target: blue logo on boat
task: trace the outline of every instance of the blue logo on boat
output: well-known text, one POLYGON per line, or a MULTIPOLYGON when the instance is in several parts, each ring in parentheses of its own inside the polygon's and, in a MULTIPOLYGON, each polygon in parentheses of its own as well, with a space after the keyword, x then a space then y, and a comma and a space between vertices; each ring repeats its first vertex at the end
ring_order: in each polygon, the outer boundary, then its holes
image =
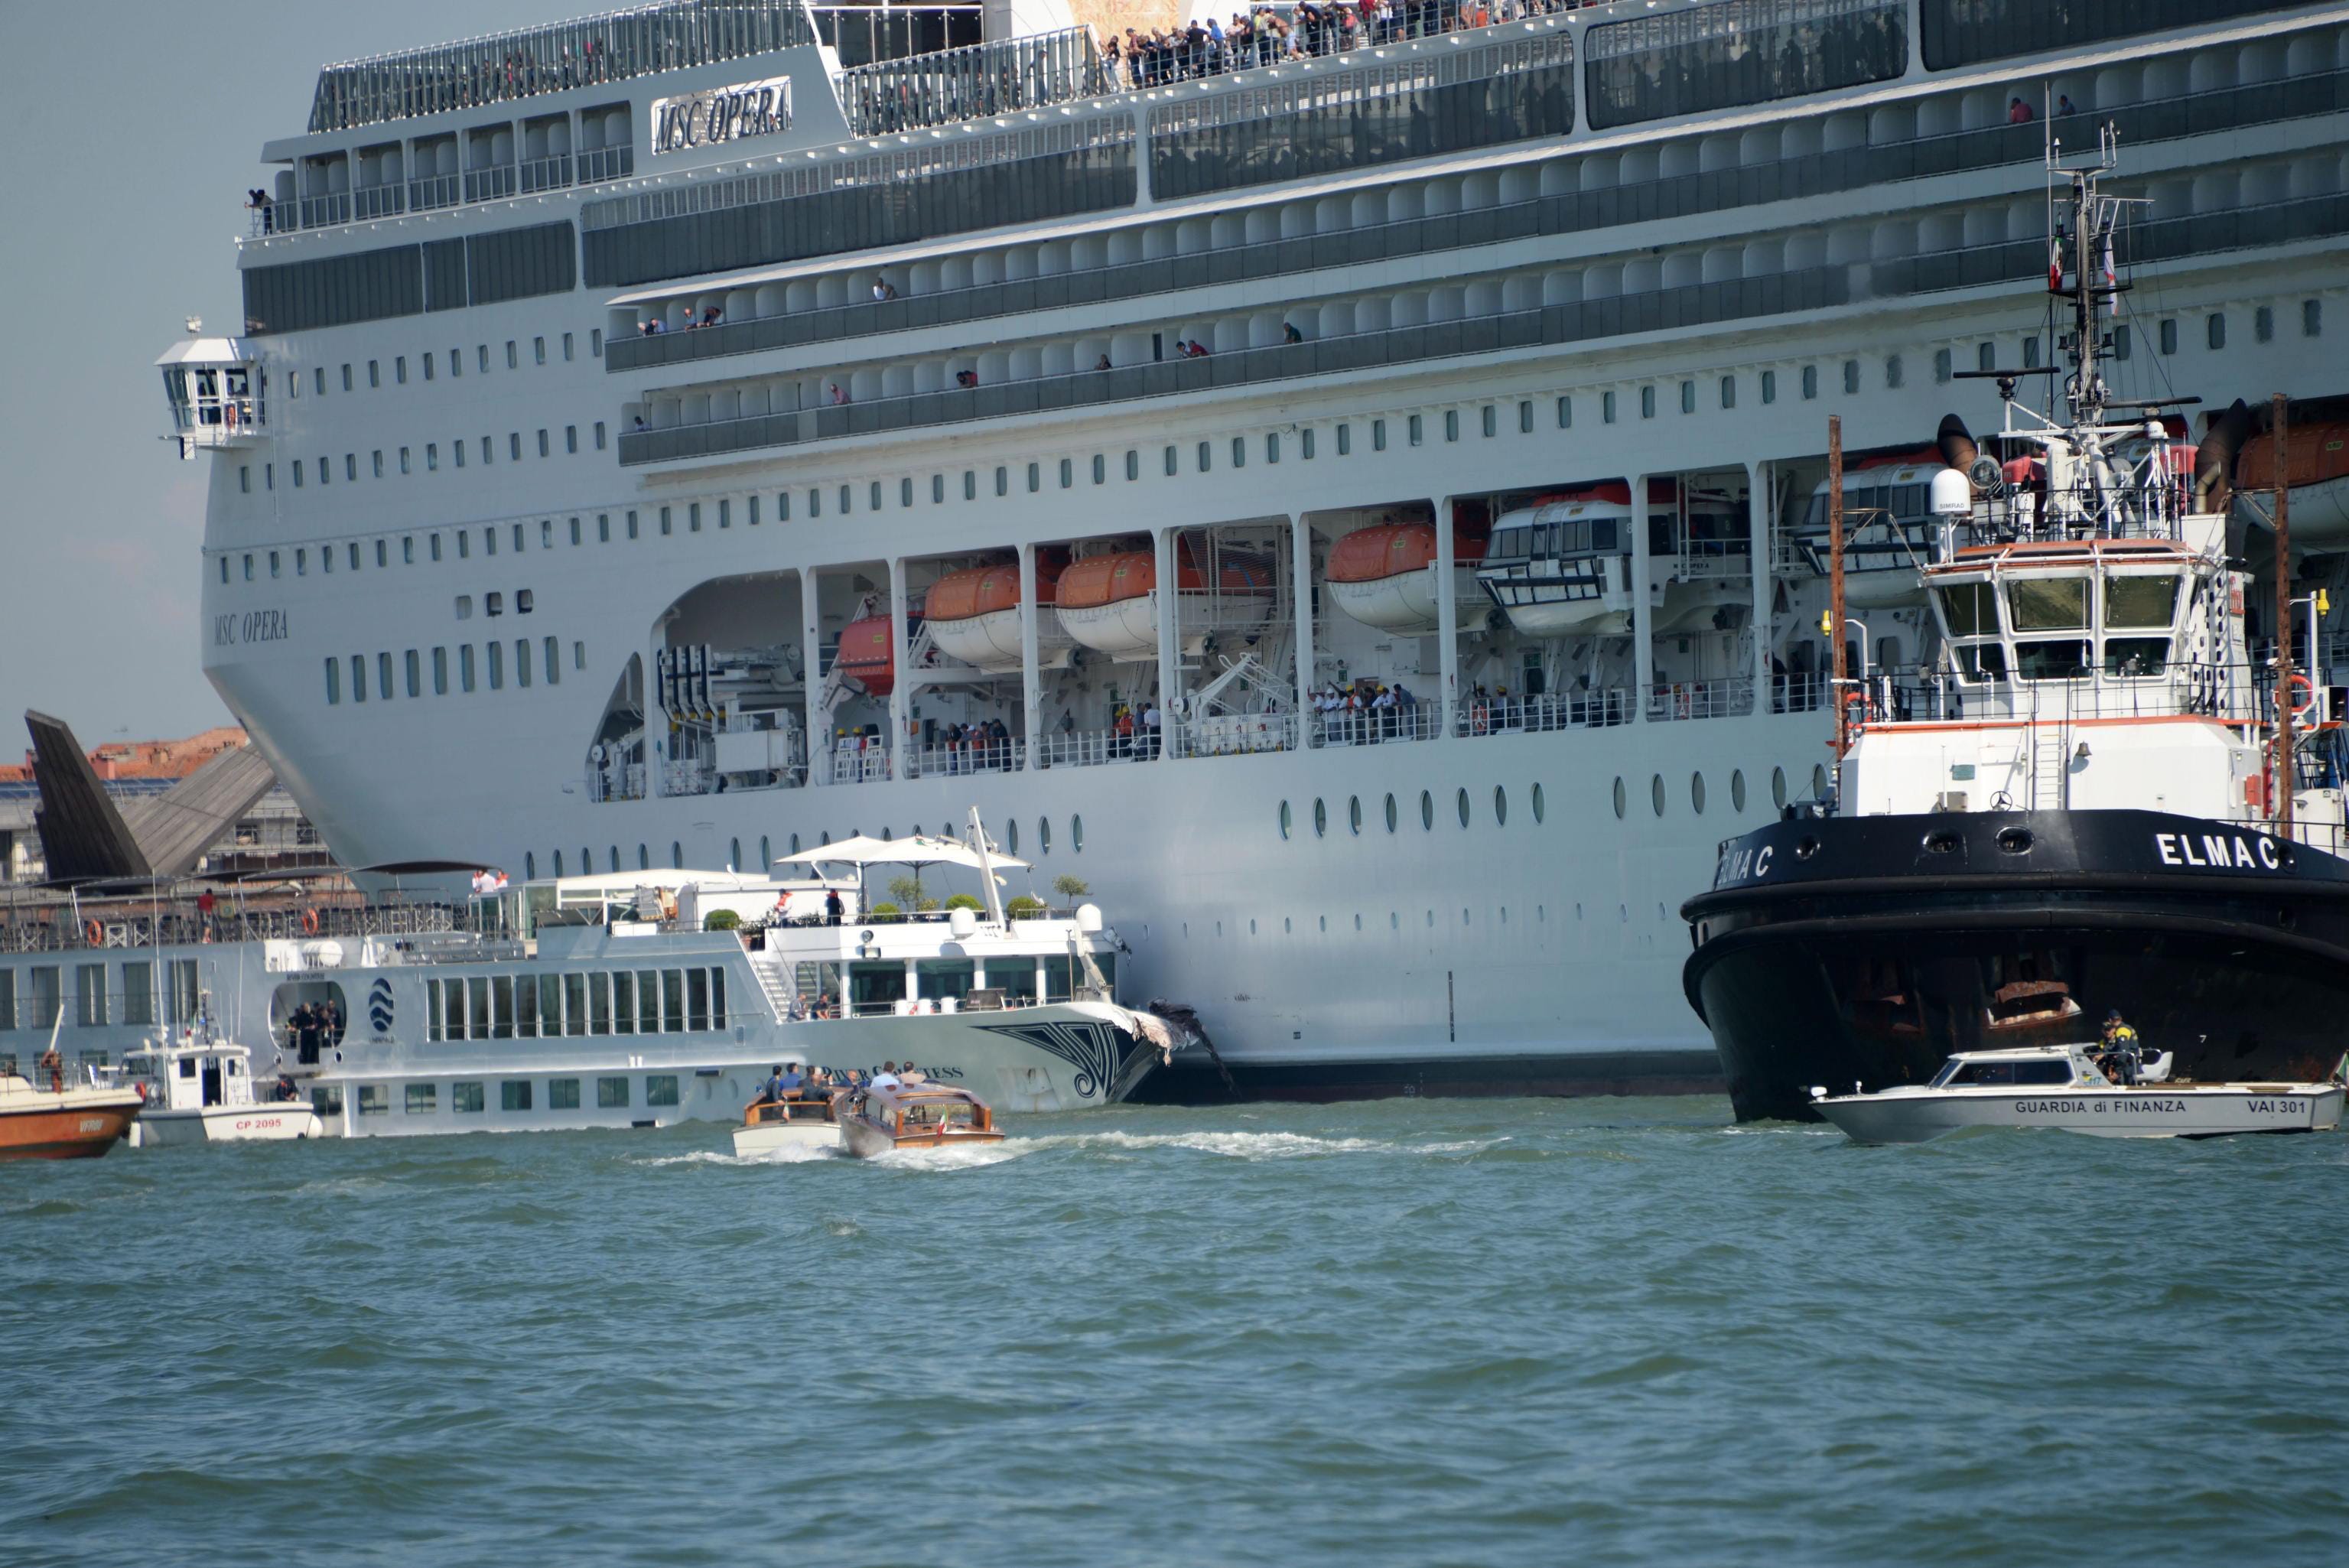
POLYGON ((367 1001, 368 1019, 378 1036, 388 1035, 395 1015, 392 992, 388 977, 378 975, 370 988, 367 1001))

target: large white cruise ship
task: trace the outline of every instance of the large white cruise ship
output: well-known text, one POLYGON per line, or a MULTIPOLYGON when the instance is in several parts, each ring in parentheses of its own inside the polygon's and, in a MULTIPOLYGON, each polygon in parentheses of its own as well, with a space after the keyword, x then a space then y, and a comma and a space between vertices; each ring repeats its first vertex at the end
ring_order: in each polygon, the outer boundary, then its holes
MULTIPOLYGON (((472 861, 526 877, 761 863, 825 841, 945 829, 977 807, 1016 853, 1122 911, 1128 993, 1192 1006, 1243 1093, 1595 1092, 1718 1084, 1713 1046, 1681 995, 1682 901, 1710 882, 1715 845, 1824 789, 1832 732, 1819 618, 1827 417, 1841 416, 1861 666, 1913 664, 1920 646, 1914 572, 1888 572, 1919 537, 1943 416, 1996 428, 1996 390, 1960 373, 2056 365, 2057 320, 2023 285, 2049 272, 2046 147, 2121 139, 2137 232, 2107 380, 2184 420, 2282 390, 2313 421, 2348 388, 2349 5, 2222 0, 1628 0, 1590 6, 1388 0, 1112 57, 1060 6, 817 11, 783 0, 679 1, 324 69, 305 130, 265 146, 238 250, 246 321, 163 356, 174 437, 212 469, 202 573, 206 671, 335 851, 353 867, 472 861)), ((2349 543, 2349 519, 2307 507, 2293 526, 2312 552, 2349 543)))

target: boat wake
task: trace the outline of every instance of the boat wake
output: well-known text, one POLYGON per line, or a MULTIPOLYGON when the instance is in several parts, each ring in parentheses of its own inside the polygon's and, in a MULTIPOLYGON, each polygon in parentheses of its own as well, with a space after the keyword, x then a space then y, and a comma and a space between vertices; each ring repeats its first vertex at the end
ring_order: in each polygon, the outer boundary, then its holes
POLYGON ((1362 1138, 1324 1138, 1292 1132, 1205 1130, 1162 1134, 1140 1134, 1112 1130, 1015 1140, 1032 1148, 1054 1147, 1137 1152, 1161 1149, 1173 1149, 1249 1161, 1307 1158, 1361 1153, 1418 1155, 1472 1155, 1507 1140, 1504 1138, 1417 1143, 1395 1142, 1362 1138))

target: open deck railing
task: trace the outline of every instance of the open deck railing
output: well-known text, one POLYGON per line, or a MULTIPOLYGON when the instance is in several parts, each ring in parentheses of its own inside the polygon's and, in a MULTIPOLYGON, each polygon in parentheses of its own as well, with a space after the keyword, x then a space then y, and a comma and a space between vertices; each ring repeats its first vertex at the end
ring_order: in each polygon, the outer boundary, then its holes
POLYGON ((814 29, 799 0, 667 0, 658 4, 326 67, 319 75, 307 129, 315 133, 501 102, 761 54, 815 41, 814 29))
POLYGON ((1102 95, 1116 85, 1097 54, 1090 28, 1079 27, 880 61, 843 72, 833 80, 851 130, 858 136, 872 136, 1016 112, 1102 95))

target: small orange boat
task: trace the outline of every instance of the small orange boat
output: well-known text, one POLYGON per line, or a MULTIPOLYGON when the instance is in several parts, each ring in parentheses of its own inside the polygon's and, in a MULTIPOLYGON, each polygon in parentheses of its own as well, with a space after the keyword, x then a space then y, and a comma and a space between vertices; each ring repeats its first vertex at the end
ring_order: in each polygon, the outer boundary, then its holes
POLYGON ((92 1158, 103 1155, 120 1140, 146 1101, 135 1088, 67 1086, 55 1049, 44 1055, 40 1069, 49 1081, 47 1088, 15 1074, 0 1075, 0 1160, 92 1158))

